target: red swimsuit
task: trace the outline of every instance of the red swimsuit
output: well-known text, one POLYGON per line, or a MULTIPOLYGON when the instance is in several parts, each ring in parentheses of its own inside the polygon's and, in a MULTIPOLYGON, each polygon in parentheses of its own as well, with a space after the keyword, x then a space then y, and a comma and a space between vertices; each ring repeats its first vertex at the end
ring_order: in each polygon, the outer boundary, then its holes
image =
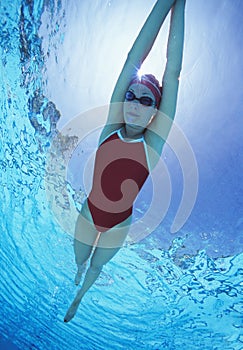
POLYGON ((107 138, 99 147, 96 154, 92 189, 88 198, 88 204, 96 229, 101 232, 104 232, 128 218, 132 213, 133 204, 138 194, 149 174, 148 166, 144 147, 144 143, 142 139, 138 141, 128 142, 123 141, 117 132, 107 138))

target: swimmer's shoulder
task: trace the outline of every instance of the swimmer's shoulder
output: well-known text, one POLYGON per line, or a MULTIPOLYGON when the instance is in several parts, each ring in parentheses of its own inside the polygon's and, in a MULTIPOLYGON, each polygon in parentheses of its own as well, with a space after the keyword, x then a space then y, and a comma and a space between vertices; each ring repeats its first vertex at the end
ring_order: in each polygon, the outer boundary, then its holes
POLYGON ((106 124, 103 129, 100 135, 98 146, 99 144, 99 146, 112 135, 116 133, 120 130, 120 124, 106 124))

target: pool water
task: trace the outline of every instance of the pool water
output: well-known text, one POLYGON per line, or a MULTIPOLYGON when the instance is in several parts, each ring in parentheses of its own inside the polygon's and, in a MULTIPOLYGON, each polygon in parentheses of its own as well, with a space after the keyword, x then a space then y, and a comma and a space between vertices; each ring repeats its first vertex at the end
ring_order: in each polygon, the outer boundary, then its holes
MULTIPOLYGON (((243 305, 242 300, 243 232, 242 195, 242 111, 242 65, 243 51, 241 43, 243 28, 241 19, 242 1, 222 1, 217 5, 210 1, 187 3, 185 49, 176 120, 188 138, 196 157, 199 173, 199 184, 197 200, 188 221, 176 234, 170 234, 170 227, 178 207, 183 190, 180 166, 172 150, 167 146, 162 157, 171 176, 172 194, 170 206, 165 218, 152 234, 133 244, 127 244, 104 268, 98 280, 85 296, 74 319, 68 325, 63 322, 64 315, 77 290, 74 280, 76 270, 71 235, 67 233, 55 217, 46 192, 46 182, 53 180, 56 193, 56 202, 68 216, 70 200, 79 210, 85 195, 84 189, 76 188, 77 179, 64 182, 57 177, 48 178, 47 162, 53 142, 64 126, 76 115, 94 107, 106 104, 131 44, 154 2, 150 1, 93 1, 91 6, 89 1, 41 0, 7 0, 0 4, 1 95, 0 134, 0 176, 1 180, 0 203, 1 246, 0 265, 1 272, 0 287, 1 316, 0 323, 0 349, 86 349, 134 349, 160 350, 165 349, 198 349, 239 350, 243 348, 242 324, 243 305), (63 198, 63 187, 67 188, 71 198, 63 198)), ((150 188, 149 183, 135 206, 135 218, 146 210, 150 188)), ((151 65, 161 70, 159 59, 165 48, 156 47, 151 65)), ((90 141, 82 145, 80 153, 89 153, 96 144, 91 135, 90 141)), ((65 145, 74 150, 73 139, 67 139, 65 145)), ((163 41, 167 31, 163 31, 159 39, 163 41)), ((81 116, 80 125, 86 122, 81 116)))

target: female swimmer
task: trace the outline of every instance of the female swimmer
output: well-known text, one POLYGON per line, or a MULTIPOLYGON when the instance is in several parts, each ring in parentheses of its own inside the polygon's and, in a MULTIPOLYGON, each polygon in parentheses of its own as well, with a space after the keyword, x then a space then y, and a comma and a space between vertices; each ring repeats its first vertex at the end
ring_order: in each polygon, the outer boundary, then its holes
POLYGON ((76 224, 74 242, 74 249, 76 262, 78 269, 75 279, 76 286, 80 282, 81 276, 85 269, 86 262, 91 256, 90 265, 87 271, 82 286, 64 317, 64 322, 68 322, 73 318, 84 295, 97 279, 104 265, 112 259, 122 246, 127 236, 131 222, 133 203, 149 174, 156 164, 170 130, 175 114, 180 73, 182 62, 184 34, 184 18, 185 0, 158 0, 149 15, 129 53, 112 95, 107 121, 100 136, 99 145, 96 155, 92 189, 80 212, 76 224), (158 33, 166 17, 171 9, 170 27, 167 48, 167 60, 161 88, 155 77, 149 74, 138 78, 137 73, 152 47, 158 33))

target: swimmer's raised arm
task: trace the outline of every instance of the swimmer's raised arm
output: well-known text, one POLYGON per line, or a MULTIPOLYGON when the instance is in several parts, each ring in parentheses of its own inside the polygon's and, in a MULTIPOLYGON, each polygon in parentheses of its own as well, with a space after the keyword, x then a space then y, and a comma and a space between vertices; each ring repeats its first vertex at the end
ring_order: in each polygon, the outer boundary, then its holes
POLYGON ((111 102, 123 102, 125 93, 133 76, 136 75, 142 64, 152 48, 153 44, 165 19, 175 0, 158 0, 149 15, 133 45, 128 55, 125 63, 119 77, 112 95, 111 102))
MULTIPOLYGON (((137 37, 128 55, 125 63, 117 81, 111 98, 111 103, 123 103, 126 91, 133 76, 136 75, 141 66, 151 49, 161 27, 168 13, 172 6, 175 2, 175 0, 158 0, 154 6, 142 28, 137 37)), ((123 115, 122 104, 120 104, 120 109, 118 105, 114 106, 111 105, 107 123, 110 124, 117 123, 118 126, 124 123, 123 115)))
POLYGON ((167 47, 167 61, 162 83, 162 99, 159 107, 159 111, 149 126, 149 129, 146 136, 148 144, 160 154, 161 154, 163 146, 169 133, 175 115, 179 82, 179 77, 181 69, 183 52, 184 34, 184 20, 185 0, 176 0, 175 4, 172 9, 169 36, 167 47), (160 138, 156 136, 160 134, 160 138), (153 133, 148 132, 153 130, 153 133))

